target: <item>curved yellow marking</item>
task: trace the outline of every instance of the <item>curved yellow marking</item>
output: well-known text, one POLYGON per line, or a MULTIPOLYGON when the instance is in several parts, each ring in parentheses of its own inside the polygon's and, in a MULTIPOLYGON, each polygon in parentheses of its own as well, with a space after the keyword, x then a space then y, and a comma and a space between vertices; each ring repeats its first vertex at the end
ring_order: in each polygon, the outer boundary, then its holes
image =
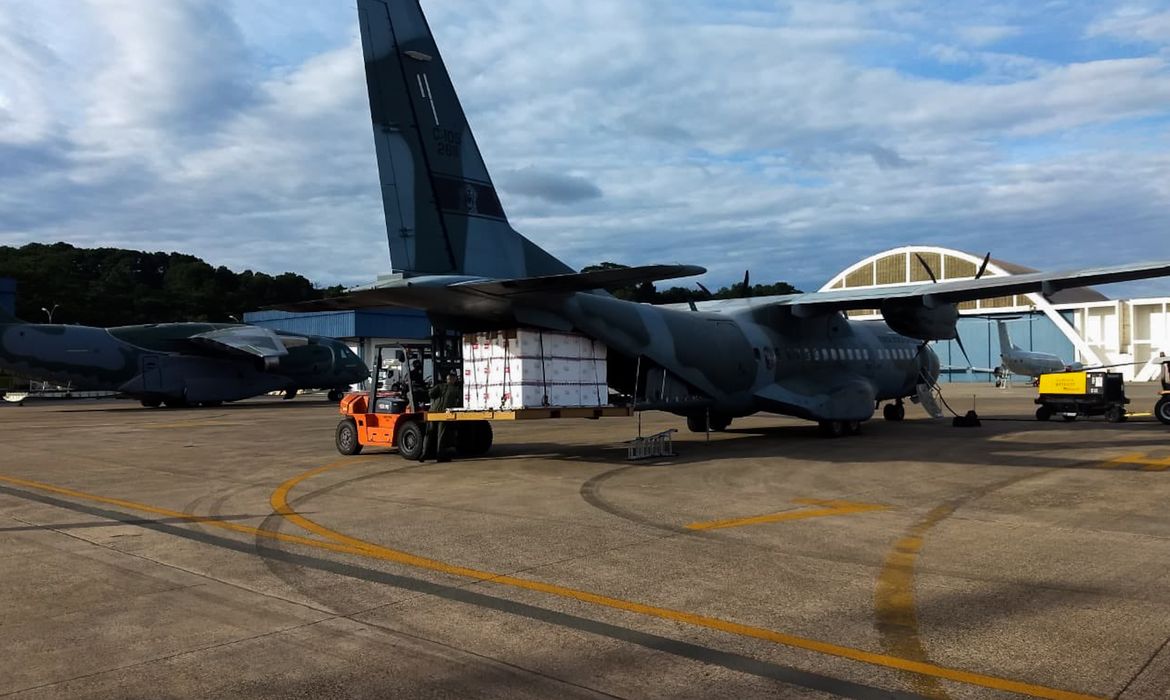
MULTIPOLYGON (((927 516, 910 528, 888 553, 878 577, 874 597, 877 628, 884 647, 897 656, 927 663, 927 655, 919 634, 914 591, 914 568, 926 534, 933 526, 953 513, 958 507, 954 504, 944 504, 933 509, 927 516)), ((941 698, 948 697, 936 678, 921 675, 914 678, 914 691, 930 697, 941 698)))
POLYGON ((684 525, 689 530, 709 530, 820 517, 884 510, 889 507, 878 504, 861 503, 839 500, 807 499, 793 499, 793 502, 802 505, 817 505, 823 507, 814 509, 784 511, 776 513, 748 517, 695 522, 684 525))
POLYGON ((293 488, 305 480, 335 468, 337 462, 302 473, 283 482, 271 495, 270 504, 275 512, 309 532, 327 538, 372 558, 443 573, 547 594, 638 614, 687 624, 851 660, 876 666, 905 671, 934 679, 942 679, 1051 700, 1103 700, 1094 696, 936 665, 928 662, 881 654, 697 614, 634 602, 535 580, 460 566, 385 547, 349 536, 323 526, 299 514, 290 506, 289 495, 293 488))

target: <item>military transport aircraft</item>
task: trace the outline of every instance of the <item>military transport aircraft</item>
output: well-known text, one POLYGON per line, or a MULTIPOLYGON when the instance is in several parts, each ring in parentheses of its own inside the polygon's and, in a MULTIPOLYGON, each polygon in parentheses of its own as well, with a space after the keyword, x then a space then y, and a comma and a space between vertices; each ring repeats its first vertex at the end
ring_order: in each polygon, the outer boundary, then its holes
POLYGON ((359 22, 392 265, 398 275, 341 297, 281 307, 298 311, 402 305, 426 310, 436 325, 465 330, 521 326, 583 333, 606 344, 611 354, 610 386, 638 397, 640 407, 665 409, 687 417, 690 429, 724 429, 733 418, 766 411, 817 421, 828 436, 855 433, 883 401, 885 418, 898 421, 904 417, 903 399, 920 393, 937 379, 940 363, 925 341, 956 338, 957 304, 968 300, 1170 275, 1170 261, 1057 273, 1039 273, 966 280, 707 302, 672 308, 623 301, 605 293, 604 288, 702 274, 704 268, 687 265, 658 265, 578 273, 510 228, 418 0, 358 0, 359 22), (848 321, 846 310, 880 308, 885 321, 848 321))
POLYGON ((139 400, 147 407, 212 405, 281 390, 290 398, 300 389, 329 388, 329 400, 339 400, 349 385, 364 381, 369 373, 361 359, 342 342, 329 338, 281 333, 254 326, 238 324, 171 323, 103 328, 53 324, 29 324, 8 315, 0 308, 0 368, 25 377, 66 384, 77 390, 113 391, 139 400))

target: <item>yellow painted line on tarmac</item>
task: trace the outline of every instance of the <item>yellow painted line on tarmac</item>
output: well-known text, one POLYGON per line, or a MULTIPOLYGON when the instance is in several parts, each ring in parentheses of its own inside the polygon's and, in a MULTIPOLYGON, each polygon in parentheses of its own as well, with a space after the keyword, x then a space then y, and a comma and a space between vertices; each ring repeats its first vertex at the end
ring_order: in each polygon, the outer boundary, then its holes
MULTIPOLYGON (((920 521, 916 523, 889 550, 877 579, 874 595, 874 604, 879 634, 886 649, 901 657, 923 662, 927 661, 926 650, 920 635, 915 597, 914 570, 926 533, 938 523, 952 514, 957 507, 952 504, 944 504, 933 509, 920 521)), ((920 676, 914 678, 914 692, 933 698, 944 698, 948 696, 936 677, 920 676)))
POLYGON ((270 504, 275 512, 310 532, 350 546, 374 558, 401 563, 410 566, 542 593, 642 615, 673 621, 773 643, 891 669, 1050 700, 1104 700, 1094 696, 936 665, 927 662, 886 655, 688 612, 639 603, 531 579, 494 573, 448 563, 385 547, 335 531, 299 514, 290 506, 289 495, 294 487, 312 477, 335 468, 336 462, 295 476, 280 485, 270 497, 270 504))
POLYGON ((838 500, 810 499, 792 499, 794 504, 823 506, 817 509, 793 510, 748 517, 695 522, 684 525, 688 529, 702 531, 803 519, 884 510, 889 509, 886 505, 853 502, 838 500))
POLYGON ((1143 453, 1130 453, 1111 459, 1105 463, 1107 468, 1118 468, 1124 466, 1135 466, 1139 467, 1144 471, 1164 471, 1170 469, 1170 457, 1162 458, 1152 458, 1143 453))
POLYGON ((186 521, 249 535, 320 548, 346 553, 353 553, 352 548, 305 537, 266 530, 219 519, 218 516, 201 516, 122 499, 101 496, 73 489, 15 477, 0 475, 1 482, 84 500, 95 502, 186 521))
POLYGON ((363 460, 349 458, 303 473, 281 484, 270 498, 275 510, 290 521, 330 540, 324 541, 282 533, 153 506, 124 499, 101 496, 73 489, 15 477, 0 475, 0 482, 132 510, 185 520, 210 527, 321 549, 391 562, 514 587, 643 615, 673 621, 873 665, 962 683, 1051 700, 1105 700, 1099 697, 876 653, 697 614, 638 603, 524 578, 493 573, 455 565, 383 547, 330 530, 296 513, 288 504, 288 494, 295 485, 310 477, 344 464, 356 464, 363 460))

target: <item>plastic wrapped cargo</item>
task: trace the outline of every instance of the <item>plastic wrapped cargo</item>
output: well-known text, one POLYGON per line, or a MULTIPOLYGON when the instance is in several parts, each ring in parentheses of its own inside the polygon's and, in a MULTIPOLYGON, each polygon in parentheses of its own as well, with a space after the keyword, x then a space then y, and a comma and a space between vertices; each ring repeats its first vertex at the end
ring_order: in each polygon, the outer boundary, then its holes
POLYGON ((464 398, 463 407, 468 410, 510 410, 540 407, 596 407, 608 404, 606 346, 582 335, 558 332, 523 329, 508 330, 465 334, 463 338, 464 398))

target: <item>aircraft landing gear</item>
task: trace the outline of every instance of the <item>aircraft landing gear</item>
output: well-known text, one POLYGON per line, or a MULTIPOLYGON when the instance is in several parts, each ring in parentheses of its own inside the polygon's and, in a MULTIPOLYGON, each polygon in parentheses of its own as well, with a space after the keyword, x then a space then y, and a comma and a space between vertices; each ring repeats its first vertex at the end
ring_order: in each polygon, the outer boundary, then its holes
POLYGON ((283 400, 291 400, 297 396, 298 390, 296 389, 289 389, 284 392, 283 400))
POLYGON ((883 416, 885 420, 895 422, 904 420, 905 416, 905 406, 899 398, 894 404, 887 403, 883 408, 883 416))
POLYGON ((818 422, 818 429, 822 436, 829 438, 834 438, 860 434, 861 430, 861 425, 860 421, 823 420, 818 422))
POLYGON ((346 392, 342 389, 333 389, 328 392, 327 396, 327 400, 334 403, 339 402, 343 397, 346 392))
POLYGON ((150 408, 157 408, 161 406, 163 400, 156 398, 150 398, 148 399, 142 399, 140 402, 143 407, 150 408))
POLYGON ((693 414, 687 416, 687 427, 691 432, 700 433, 705 433, 708 429, 708 425, 711 432, 721 432, 726 430, 733 420, 729 417, 713 413, 709 415, 704 413, 702 414, 693 414))

